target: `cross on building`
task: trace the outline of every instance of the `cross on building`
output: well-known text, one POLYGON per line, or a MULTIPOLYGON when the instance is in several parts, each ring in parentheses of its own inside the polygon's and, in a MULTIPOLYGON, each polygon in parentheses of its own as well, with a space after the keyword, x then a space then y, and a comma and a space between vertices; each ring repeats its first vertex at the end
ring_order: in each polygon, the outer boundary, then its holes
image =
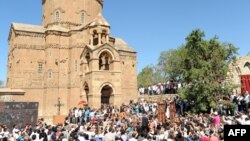
POLYGON ((58 115, 60 115, 60 110, 62 106, 64 106, 63 102, 62 104, 61 102, 60 98, 61 99, 59 96, 57 103, 57 104, 54 105, 58 108, 57 113, 58 111, 58 115))

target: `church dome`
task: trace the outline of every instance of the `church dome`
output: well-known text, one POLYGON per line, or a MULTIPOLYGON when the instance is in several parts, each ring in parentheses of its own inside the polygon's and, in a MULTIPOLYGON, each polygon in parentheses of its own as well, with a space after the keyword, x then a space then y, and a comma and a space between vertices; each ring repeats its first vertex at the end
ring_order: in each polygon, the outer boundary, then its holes
POLYGON ((98 15, 98 14, 102 12, 103 4, 103 0, 53 0, 42 0, 43 11, 42 18, 43 26, 46 28, 54 24, 62 24, 70 28, 74 27, 75 26, 85 25, 89 23, 95 19, 98 15))

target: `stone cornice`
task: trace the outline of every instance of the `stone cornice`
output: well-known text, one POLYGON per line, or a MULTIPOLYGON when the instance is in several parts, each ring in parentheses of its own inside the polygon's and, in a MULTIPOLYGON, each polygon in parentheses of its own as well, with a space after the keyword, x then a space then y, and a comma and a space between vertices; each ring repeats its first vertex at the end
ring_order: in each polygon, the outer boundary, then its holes
POLYGON ((15 34, 18 36, 25 36, 38 37, 44 38, 45 37, 44 33, 28 32, 24 31, 15 31, 15 34))
POLYGON ((53 22, 46 25, 45 28, 47 28, 51 26, 60 24, 68 26, 68 27, 73 26, 79 26, 82 24, 70 22, 66 21, 62 21, 60 22, 53 22))
POLYGON ((70 48, 85 48, 86 44, 84 43, 75 43, 77 44, 73 44, 70 48))
POLYGON ((72 45, 68 46, 57 44, 53 43, 55 44, 52 43, 51 44, 47 44, 45 47, 45 49, 50 48, 55 48, 66 49, 81 48, 83 49, 85 46, 85 44, 83 43, 79 43, 72 45))
POLYGON ((43 50, 44 48, 44 46, 42 45, 36 45, 22 44, 14 44, 13 49, 12 47, 11 52, 15 49, 30 49, 39 50, 43 50))
POLYGON ((71 36, 71 33, 67 32, 57 31, 53 30, 49 30, 44 33, 47 35, 51 35, 64 36, 71 36))
POLYGON ((47 44, 45 45, 45 49, 50 48, 67 48, 63 46, 59 45, 61 44, 50 43, 52 44, 47 44))

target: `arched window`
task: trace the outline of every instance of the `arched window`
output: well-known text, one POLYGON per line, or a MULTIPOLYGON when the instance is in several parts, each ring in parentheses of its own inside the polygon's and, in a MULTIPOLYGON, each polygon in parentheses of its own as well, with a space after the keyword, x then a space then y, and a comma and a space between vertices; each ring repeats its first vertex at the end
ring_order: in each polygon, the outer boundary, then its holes
POLYGON ((83 24, 84 24, 85 19, 84 21, 84 19, 85 15, 83 11, 80 16, 80 23, 83 24))
POLYGON ((241 74, 241 70, 239 66, 237 64, 236 66, 236 70, 238 74, 241 74))
POLYGON ((110 53, 106 51, 105 51, 101 53, 99 57, 99 70, 110 70, 111 69, 110 65, 111 67, 112 61, 112 57, 110 53))
POLYGON ((106 40, 107 32, 106 30, 103 30, 101 36, 101 44, 103 44, 107 42, 106 40))
POLYGON ((90 60, 91 57, 89 52, 88 51, 85 55, 85 59, 86 63, 85 61, 86 65, 85 68, 85 72, 89 72, 90 60))
POLYGON ((94 30, 93 33, 93 43, 94 47, 96 44, 97 46, 99 41, 98 38, 98 34, 96 30, 94 30))
POLYGON ((55 13, 55 22, 60 22, 60 11, 58 9, 55 13))

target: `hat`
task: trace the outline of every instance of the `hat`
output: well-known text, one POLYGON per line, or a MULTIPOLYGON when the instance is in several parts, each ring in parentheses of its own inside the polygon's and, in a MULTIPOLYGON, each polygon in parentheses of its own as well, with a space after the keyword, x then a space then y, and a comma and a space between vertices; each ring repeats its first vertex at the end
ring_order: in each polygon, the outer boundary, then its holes
POLYGON ((215 115, 218 115, 218 112, 214 112, 215 115))

